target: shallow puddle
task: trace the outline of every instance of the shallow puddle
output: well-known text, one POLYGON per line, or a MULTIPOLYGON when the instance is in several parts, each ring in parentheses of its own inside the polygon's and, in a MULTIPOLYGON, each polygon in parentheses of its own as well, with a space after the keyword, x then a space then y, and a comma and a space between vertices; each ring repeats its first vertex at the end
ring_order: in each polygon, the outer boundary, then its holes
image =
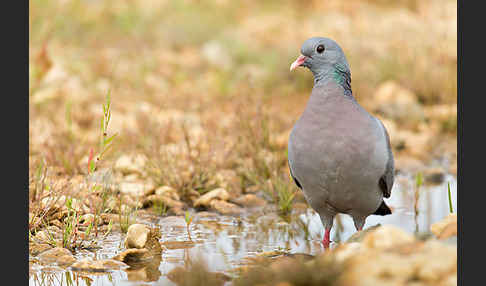
MULTIPOLYGON (((310 209, 294 213, 289 219, 280 218, 273 210, 261 209, 236 217, 206 214, 205 217, 196 213, 188 235, 184 217, 166 217, 146 216, 138 218, 140 222, 160 227, 162 235, 161 242, 165 248, 160 259, 153 260, 150 264, 107 273, 94 274, 77 272, 55 266, 41 266, 34 262, 35 258, 30 256, 31 264, 29 285, 176 285, 167 278, 167 274, 175 267, 182 266, 189 260, 203 258, 211 271, 220 271, 230 274, 231 269, 245 264, 245 258, 254 256, 258 253, 277 250, 293 253, 315 254, 322 251, 320 242, 323 231, 319 216, 310 209)), ((393 214, 386 216, 369 216, 366 221, 365 228, 379 224, 388 224, 397 226, 411 233, 415 232, 418 224, 418 232, 427 232, 431 224, 443 219, 449 212, 447 183, 450 183, 454 211, 457 211, 457 186, 455 177, 449 175, 445 176, 443 183, 433 186, 421 186, 418 204, 418 216, 415 220, 415 181, 412 176, 398 175, 392 193, 392 197, 385 202, 393 209, 393 214)), ((122 242, 125 236, 114 232, 98 243, 103 248, 95 251, 80 251, 74 256, 78 259, 88 257, 95 259, 111 258, 123 250, 122 242)), ((338 215, 331 233, 332 246, 347 240, 355 231, 352 219, 346 215, 338 215)))

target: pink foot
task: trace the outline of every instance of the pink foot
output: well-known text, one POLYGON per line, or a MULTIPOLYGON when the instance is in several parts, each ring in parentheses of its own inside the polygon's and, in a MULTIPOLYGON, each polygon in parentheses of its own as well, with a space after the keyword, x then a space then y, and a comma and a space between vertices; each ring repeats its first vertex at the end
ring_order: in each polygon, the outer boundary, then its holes
POLYGON ((325 249, 329 249, 330 239, 330 229, 325 229, 324 238, 323 237, 322 243, 325 249))

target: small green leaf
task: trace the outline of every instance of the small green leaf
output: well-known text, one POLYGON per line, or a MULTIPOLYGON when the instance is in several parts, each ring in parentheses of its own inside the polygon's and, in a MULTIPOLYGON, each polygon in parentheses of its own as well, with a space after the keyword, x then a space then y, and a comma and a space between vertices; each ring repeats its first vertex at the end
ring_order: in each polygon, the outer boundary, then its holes
POLYGON ((108 145, 105 149, 104 147, 104 149, 100 155, 99 158, 101 159, 104 154, 111 148, 112 148, 113 144, 108 145))
POLYGON ((69 210, 73 209, 72 208, 72 198, 67 198, 66 201, 66 206, 68 209, 69 210))
POLYGON ((94 185, 92 188, 93 193, 94 192, 99 191, 103 188, 102 187, 101 185, 94 185))
POLYGON ((188 211, 186 211, 185 216, 185 220, 187 225, 189 225, 192 221, 193 218, 190 215, 188 211))
POLYGON ((89 169, 91 173, 92 172, 93 172, 95 168, 95 163, 93 159, 90 163, 89 169))
POLYGON ((109 144, 118 134, 119 133, 116 133, 110 137, 105 139, 104 142, 104 144, 105 146, 109 144))
POLYGON ((92 221, 88 226, 85 232, 86 237, 88 237, 92 228, 93 224, 92 221))
POLYGON ((418 172, 420 173, 417 173, 416 178, 416 186, 417 188, 421 186, 423 184, 423 180, 422 173, 418 172))

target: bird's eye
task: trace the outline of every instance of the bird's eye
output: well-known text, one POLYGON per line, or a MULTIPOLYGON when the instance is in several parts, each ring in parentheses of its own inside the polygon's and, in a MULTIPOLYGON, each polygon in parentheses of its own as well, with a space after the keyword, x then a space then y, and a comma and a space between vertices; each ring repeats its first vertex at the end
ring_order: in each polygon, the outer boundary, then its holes
POLYGON ((325 49, 324 45, 320 44, 322 45, 319 45, 316 49, 316 50, 318 53, 322 53, 325 49))

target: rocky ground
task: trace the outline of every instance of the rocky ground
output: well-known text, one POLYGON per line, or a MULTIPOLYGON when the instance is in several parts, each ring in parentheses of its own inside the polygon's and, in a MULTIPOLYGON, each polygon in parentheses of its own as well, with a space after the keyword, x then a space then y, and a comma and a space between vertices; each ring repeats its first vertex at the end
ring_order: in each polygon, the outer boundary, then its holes
MULTIPOLYGON (((312 285, 457 285, 457 215, 451 214, 443 220, 432 225, 431 230, 433 235, 426 237, 416 237, 396 227, 390 226, 376 226, 355 234, 345 242, 330 250, 314 256, 302 253, 287 253, 282 251, 264 252, 247 258, 243 266, 235 268, 228 274, 220 272, 210 272, 204 260, 189 259, 184 267, 175 267, 167 274, 167 278, 178 285, 222 285, 227 282, 238 285, 312 285)), ((174 247, 178 248, 191 247, 190 245, 183 246, 168 242, 161 243, 159 229, 136 223, 130 226, 123 244, 124 250, 112 258, 94 260, 90 258, 76 259, 70 251, 61 247, 54 247, 44 244, 31 243, 30 252, 41 265, 56 265, 80 273, 107 273, 118 270, 126 270, 131 280, 151 281, 150 273, 157 273, 163 251, 174 247)), ((178 244, 188 243, 193 241, 179 241, 178 244)))

